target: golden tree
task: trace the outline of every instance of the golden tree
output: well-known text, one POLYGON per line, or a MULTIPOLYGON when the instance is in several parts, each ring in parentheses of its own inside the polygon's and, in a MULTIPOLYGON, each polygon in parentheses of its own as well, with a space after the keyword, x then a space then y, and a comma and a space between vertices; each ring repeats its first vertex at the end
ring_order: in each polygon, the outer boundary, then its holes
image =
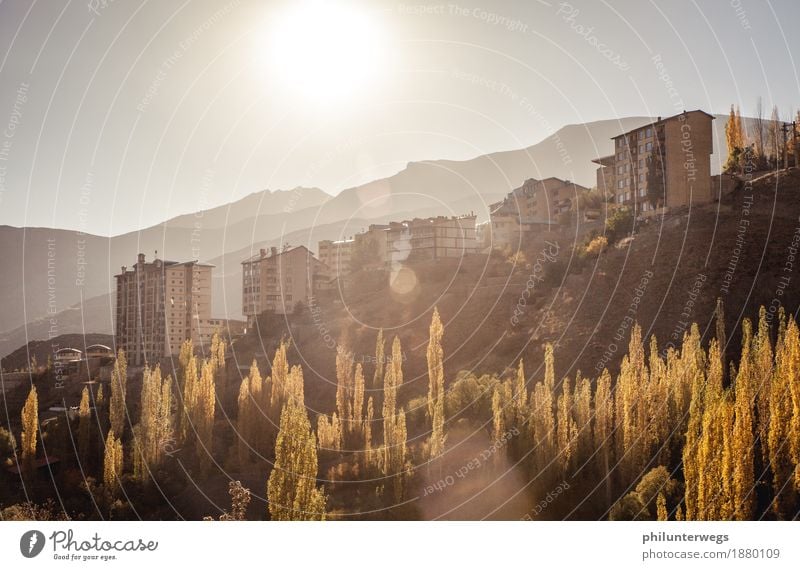
POLYGON ((797 459, 794 452, 798 445, 795 438, 800 434, 792 433, 796 426, 797 409, 794 407, 792 386, 797 385, 800 372, 800 337, 794 318, 790 318, 787 328, 776 347, 775 366, 769 400, 770 416, 768 439, 768 458, 773 476, 773 497, 772 507, 778 519, 790 519, 795 515, 797 494, 793 478, 797 459))
POLYGON ((429 332, 429 341, 427 349, 427 359, 429 383, 427 404, 429 416, 432 422, 432 427, 429 450, 431 458, 437 457, 443 452, 445 439, 444 428, 444 377, 442 339, 444 332, 443 326, 437 308, 434 309, 429 332))
POLYGON ((742 353, 740 359, 738 372, 736 376, 734 388, 735 399, 734 406, 735 415, 733 429, 733 495, 734 515, 737 520, 751 520, 754 510, 755 481, 754 474, 754 446, 753 427, 754 376, 752 364, 751 348, 752 328, 749 320, 745 319, 743 325, 742 353))
POLYGON ((123 451, 122 444, 119 438, 115 436, 114 431, 109 431, 105 444, 103 479, 104 484, 107 494, 112 498, 118 494, 120 487, 120 483, 123 470, 123 451))
POLYGON ((554 412, 554 358, 552 345, 547 344, 545 348, 545 377, 543 382, 538 382, 534 387, 530 409, 531 440, 534 446, 534 464, 536 472, 542 472, 552 460, 556 451, 555 441, 556 431, 554 412))
POLYGON ((91 419, 89 390, 88 387, 83 387, 78 414, 79 419, 78 436, 78 450, 80 463, 85 467, 89 459, 90 437, 90 423, 91 419))
POLYGON ((33 464, 36 454, 39 424, 38 419, 38 395, 35 386, 32 386, 21 412, 21 424, 22 428, 21 441, 21 449, 23 469, 26 473, 30 474, 33 469, 33 464))
POLYGON ((268 510, 272 520, 324 520, 326 500, 323 489, 316 487, 316 478, 318 469, 316 443, 308 418, 302 403, 292 398, 283 408, 276 445, 275 463, 267 484, 268 510))
POLYGON ((383 382, 383 377, 385 362, 384 351, 385 343, 382 329, 379 329, 376 340, 375 365, 372 384, 372 388, 376 389, 381 387, 383 382))
POLYGON ((195 412, 192 418, 197 434, 196 452, 198 457, 201 470, 208 469, 213 456, 213 433, 216 397, 214 365, 212 361, 208 360, 203 363, 201 377, 198 385, 195 412))
POLYGON ((572 416, 572 395, 569 378, 564 378, 562 382, 562 392, 558 399, 557 408, 557 434, 558 456, 561 474, 566 477, 568 471, 572 465, 574 460, 575 438, 577 431, 575 422, 572 416))
POLYGON ((182 412, 180 416, 180 422, 181 440, 185 442, 193 439, 193 434, 195 429, 192 424, 194 411, 196 405, 199 385, 197 360, 194 354, 190 354, 183 373, 184 383, 182 395, 182 412))
POLYGON ((253 434, 252 427, 253 425, 251 407, 251 394, 249 388, 249 377, 245 376, 241 382, 237 400, 238 409, 237 422, 237 453, 240 466, 245 466, 249 462, 250 456, 250 450, 253 443, 253 434))
POLYGON ((120 349, 112 371, 111 380, 110 421, 111 429, 118 438, 123 437, 126 418, 127 363, 124 351, 120 349))
POLYGON ((613 445, 614 414, 613 396, 611 386, 611 377, 608 370, 604 368, 596 384, 595 394, 594 443, 599 471, 605 481, 606 500, 610 505, 611 499, 611 478, 610 467, 612 459, 613 445))

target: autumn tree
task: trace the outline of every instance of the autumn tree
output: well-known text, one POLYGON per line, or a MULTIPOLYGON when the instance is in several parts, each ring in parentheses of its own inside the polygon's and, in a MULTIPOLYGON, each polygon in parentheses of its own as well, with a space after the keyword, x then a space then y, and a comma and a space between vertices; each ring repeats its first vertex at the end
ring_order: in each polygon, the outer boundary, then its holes
POLYGON ((118 439, 123 437, 127 411, 126 404, 127 378, 127 363, 124 351, 121 348, 118 352, 111 376, 110 422, 111 429, 118 439))
POLYGON ((772 473, 773 502, 772 509, 778 519, 791 520, 796 513, 797 489, 794 479, 794 471, 798 464, 797 449, 800 445, 798 441, 798 410, 798 377, 800 377, 800 335, 794 318, 790 318, 786 330, 776 347, 775 366, 769 400, 770 416, 768 439, 768 458, 772 473))
POLYGON ((142 388, 140 399, 140 420, 135 429, 134 476, 138 481, 147 481, 149 473, 161 466, 164 460, 166 445, 173 437, 172 408, 172 387, 171 376, 163 378, 158 364, 153 370, 146 366, 143 373, 142 388))
POLYGON ((445 439, 444 426, 444 377, 442 339, 444 331, 437 307, 434 309, 429 332, 429 341, 427 349, 427 358, 429 385, 428 390, 428 415, 431 419, 432 427, 429 450, 431 459, 437 457, 443 452, 445 439))
POLYGON ((123 470, 123 448, 120 438, 116 437, 113 431, 109 431, 106 439, 104 461, 103 480, 106 492, 109 497, 113 499, 118 493, 120 489, 120 483, 123 470))
POLYGON ((545 348, 545 372, 544 381, 536 384, 533 391, 530 412, 531 437, 534 448, 534 469, 537 474, 543 472, 554 457, 556 449, 555 442, 556 435, 554 409, 554 358, 552 345, 548 344, 545 348))
POLYGON ((251 413, 251 395, 249 387, 249 376, 245 376, 241 382, 237 400, 238 409, 237 420, 237 455, 240 466, 245 466, 249 463, 251 446, 253 445, 253 430, 252 432, 253 421, 251 413))
POLYGON ((375 363, 375 368, 373 376, 372 387, 373 389, 377 389, 381 387, 383 382, 383 377, 385 362, 384 350, 385 348, 385 343, 382 329, 379 329, 376 340, 375 363))
POLYGON ((90 439, 90 423, 91 419, 89 390, 88 387, 83 387, 78 413, 79 420, 78 433, 78 448, 79 460, 84 468, 87 464, 89 459, 90 439))
POLYGON ((303 403, 292 398, 283 408, 276 445, 275 463, 267 484, 268 510, 272 520, 324 520, 326 500, 323 489, 316 487, 316 480, 318 468, 316 442, 303 403))
POLYGON ((196 404, 199 384, 197 358, 190 352, 183 374, 182 411, 180 418, 180 424, 181 440, 185 442, 193 440, 194 428, 192 424, 194 411, 196 404))
POLYGON ((384 440, 382 464, 384 475, 392 481, 394 492, 395 501, 399 502, 404 494, 404 490, 407 456, 407 433, 405 413, 397 410, 397 392, 403 381, 401 344, 399 338, 395 337, 392 346, 392 354, 391 361, 387 363, 384 376, 383 411, 383 422, 384 440))
POLYGON ((24 471, 28 474, 32 474, 36 453, 39 424, 38 419, 38 394, 35 386, 31 386, 27 399, 21 411, 21 427, 22 425, 21 442, 22 466, 24 471))
POLYGON ((198 385, 196 402, 192 421, 195 426, 197 437, 196 448, 201 470, 207 469, 212 461, 213 453, 213 431, 216 399, 215 384, 215 368, 212 361, 208 360, 203 363, 200 380, 198 385))
POLYGON ((754 470, 754 439, 753 435, 754 423, 753 412, 754 390, 754 373, 752 364, 751 349, 752 328, 749 320, 745 319, 743 325, 742 353, 740 359, 738 373, 735 380, 734 395, 735 395, 734 408, 735 414, 733 428, 733 497, 734 515, 736 520, 751 520, 754 510, 755 483, 754 470))

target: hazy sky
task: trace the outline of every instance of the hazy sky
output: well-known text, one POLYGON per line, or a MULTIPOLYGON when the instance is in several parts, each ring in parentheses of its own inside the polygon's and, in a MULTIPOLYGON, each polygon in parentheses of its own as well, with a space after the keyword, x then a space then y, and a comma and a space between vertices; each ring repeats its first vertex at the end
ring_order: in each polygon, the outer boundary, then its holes
POLYGON ((329 193, 396 172, 409 161, 440 158, 463 159, 489 152, 531 145, 565 124, 632 115, 669 115, 686 108, 725 113, 733 101, 750 114, 759 95, 785 115, 800 103, 800 83, 792 54, 800 54, 800 4, 796 1, 673 1, 473 2, 435 3, 362 1, 293 2, 81 0, 68 2, 0 0, 0 224, 62 227, 110 236, 150 225, 178 214, 224 203, 258 190, 316 185, 329 193))

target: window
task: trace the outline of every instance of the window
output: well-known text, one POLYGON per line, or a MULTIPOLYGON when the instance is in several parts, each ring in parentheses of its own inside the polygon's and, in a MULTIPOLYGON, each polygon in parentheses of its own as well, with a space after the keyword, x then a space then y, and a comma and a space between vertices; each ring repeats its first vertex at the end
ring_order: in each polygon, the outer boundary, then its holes
POLYGON ((619 194, 617 197, 617 199, 618 203, 622 204, 624 200, 624 196, 623 194, 619 194))
POLYGON ((640 169, 643 168, 644 168, 644 160, 642 159, 640 159, 638 165, 640 169))
POLYGON ((644 137, 644 131, 639 131, 638 134, 638 138, 641 139, 644 137))
POLYGON ((621 189, 624 187, 624 182, 623 180, 619 180, 618 183, 618 188, 621 189))
POLYGON ((645 147, 644 145, 640 145, 639 147, 639 151, 640 153, 644 153, 645 149, 645 147))
POLYGON ((644 174, 639 174, 638 177, 638 181, 640 182, 644 182, 644 174))
POLYGON ((646 135, 648 138, 652 136, 652 128, 647 128, 646 133, 646 135))
POLYGON ((652 149, 652 142, 648 142, 646 145, 646 149, 647 151, 651 151, 652 149))
POLYGON ((623 166, 621 165, 617 167, 617 174, 622 174, 623 172, 623 166))

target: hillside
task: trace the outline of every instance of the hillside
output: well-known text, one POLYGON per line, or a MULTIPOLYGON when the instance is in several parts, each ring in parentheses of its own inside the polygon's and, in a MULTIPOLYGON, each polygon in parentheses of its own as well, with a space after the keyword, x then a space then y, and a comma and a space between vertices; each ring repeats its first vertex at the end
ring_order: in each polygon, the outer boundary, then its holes
MULTIPOLYGON (((112 237, 85 234, 77 231, 0 226, 0 258, 6 267, 19 267, 22 272, 7 272, 0 276, 0 301, 6 309, 0 326, 0 331, 8 331, 89 298, 108 293, 113 289, 113 275, 123 265, 130 265, 139 252, 175 260, 194 259, 222 262, 221 255, 267 245, 276 245, 284 240, 315 245, 318 240, 351 235, 366 225, 400 219, 406 216, 474 212, 482 219, 488 218, 487 205, 530 177, 561 176, 592 186, 594 179, 593 157, 611 152, 611 136, 647 120, 637 117, 567 126, 537 144, 521 150, 496 153, 461 162, 441 160, 412 163, 396 175, 342 191, 332 198, 317 188, 254 193, 233 203, 171 219, 152 227, 112 237), (561 159, 564 150, 568 151, 569 163, 561 159), (56 279, 48 283, 48 269, 56 279)), ((213 309, 216 316, 240 316, 239 291, 225 298, 218 288, 213 309)), ((218 267, 214 275, 221 278, 229 272, 218 267)), ((239 270, 237 260, 230 271, 239 270)))
POLYGON ((247 365, 255 354, 265 367, 264 350, 269 354, 282 336, 292 338, 294 358, 306 367, 307 401, 312 409, 331 412, 335 387, 333 383, 336 341, 346 344, 363 364, 368 379, 372 374, 376 330, 383 327, 388 343, 395 334, 403 342, 405 398, 422 395, 427 388, 425 352, 431 310, 437 305, 445 324, 444 350, 447 378, 451 380, 463 369, 477 374, 501 372, 524 357, 527 372, 535 379, 540 378, 544 344, 551 341, 556 347, 556 374, 573 374, 577 371, 594 378, 604 366, 615 371, 626 348, 633 320, 640 324, 646 336, 656 335, 661 351, 669 341, 677 346, 691 322, 697 322, 706 340, 713 332, 713 315, 717 297, 724 301, 730 353, 737 354, 742 318, 757 318, 760 305, 777 309, 776 298, 790 311, 796 311, 800 297, 800 280, 789 249, 798 239, 800 208, 793 195, 800 190, 800 176, 795 169, 787 176, 768 175, 755 183, 751 195, 740 189, 719 203, 675 213, 636 228, 635 236, 625 246, 612 248, 595 259, 583 260, 571 255, 576 233, 553 233, 541 236, 558 245, 557 261, 535 265, 544 243, 531 243, 526 249, 526 258, 533 268, 515 267, 500 255, 474 256, 460 264, 456 262, 413 266, 411 272, 397 277, 395 288, 379 284, 377 276, 361 275, 358 288, 344 295, 335 293, 301 321, 286 322, 278 317, 262 327, 261 339, 251 336, 236 345, 237 362, 247 365), (518 325, 511 320, 531 274, 538 278, 518 325), (741 245, 735 246, 742 217, 748 221, 741 245))

